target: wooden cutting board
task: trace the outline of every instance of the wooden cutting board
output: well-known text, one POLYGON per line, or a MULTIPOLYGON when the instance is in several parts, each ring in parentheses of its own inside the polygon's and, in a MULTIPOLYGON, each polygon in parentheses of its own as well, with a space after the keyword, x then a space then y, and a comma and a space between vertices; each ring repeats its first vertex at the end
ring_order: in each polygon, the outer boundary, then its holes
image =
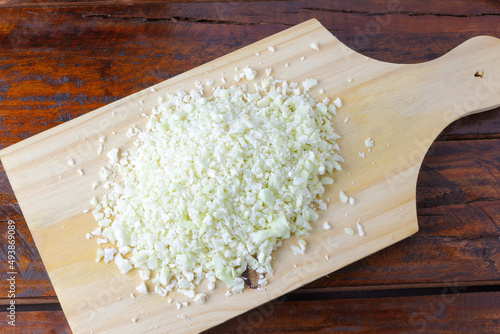
POLYGON ((465 115, 500 106, 500 41, 491 37, 476 37, 464 43, 443 57, 427 63, 412 65, 390 64, 370 59, 347 48, 314 19, 306 22, 154 86, 155 91, 147 89, 44 132, 0 151, 1 159, 71 328, 76 333, 177 333, 200 332, 406 238, 418 230, 415 197, 417 176, 422 159, 433 140, 448 124, 465 115), (310 236, 306 237, 308 247, 305 256, 295 256, 288 246, 297 241, 291 238, 275 254, 275 271, 264 291, 245 289, 244 293, 227 297, 222 283, 211 293, 205 306, 194 303, 181 311, 156 294, 141 295, 132 300, 130 294, 141 281, 136 271, 121 275, 115 265, 94 262, 97 246, 94 239, 88 241, 84 235, 95 228, 96 224, 91 214, 83 214, 82 210, 90 208, 89 201, 92 196, 104 194, 102 188, 92 192, 90 185, 97 177, 98 169, 108 161, 105 155, 97 156, 98 138, 105 135, 107 147, 128 147, 131 140, 124 134, 131 125, 144 126, 147 118, 137 116, 157 105, 158 95, 194 88, 193 82, 213 80, 222 86, 221 72, 226 79, 234 77, 234 66, 241 68, 247 65, 259 71, 257 79, 265 77, 264 68, 272 68, 274 78, 301 82, 307 78, 317 78, 320 85, 310 91, 314 97, 323 98, 318 89, 323 88, 326 96, 340 96, 344 104, 336 117, 335 131, 343 136, 339 142, 344 159, 343 172, 335 174, 335 183, 327 188, 324 197, 330 199, 328 211, 321 211, 310 236), (355 229, 357 220, 363 226, 366 236, 350 236, 343 232, 346 226, 355 229), (338 196, 340 189, 359 200, 355 205, 341 204, 338 196), (370 152, 364 143, 369 136, 375 142, 370 152), (327 232, 321 227, 325 219, 334 227, 327 232), (312 50, 310 42, 319 42, 320 51, 312 50), (274 46, 277 52, 269 52, 267 46, 274 46), (67 165, 70 158, 76 162, 74 166, 67 165), (190 320, 183 320, 177 315, 186 315, 190 320), (84 171, 83 177, 77 173, 78 168, 84 171))

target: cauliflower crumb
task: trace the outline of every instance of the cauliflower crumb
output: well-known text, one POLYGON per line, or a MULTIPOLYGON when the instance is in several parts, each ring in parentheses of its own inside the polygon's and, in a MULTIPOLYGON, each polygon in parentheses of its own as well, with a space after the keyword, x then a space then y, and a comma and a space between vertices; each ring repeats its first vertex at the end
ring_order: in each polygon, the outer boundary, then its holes
POLYGON ((372 139, 371 138, 367 138, 365 141, 365 146, 369 148, 369 147, 373 147, 374 145, 374 143, 372 139))
POLYGON ((243 72, 247 80, 252 80, 256 77, 257 73, 256 71, 247 66, 244 69, 243 67, 243 72))
POLYGON ((348 203, 346 202, 350 199, 349 198, 344 192, 345 191, 340 190, 339 194, 339 198, 340 200, 343 204, 348 203))
POLYGON ((147 285, 146 287, 144 280, 137 288, 136 286, 136 290, 141 293, 144 294, 148 294, 148 292, 147 285))
POLYGON ((350 235, 351 236, 355 235, 354 234, 354 230, 351 228, 345 228, 344 230, 346 234, 350 235))
POLYGON ((204 304, 205 303, 207 298, 206 294, 202 293, 200 293, 195 296, 194 301, 200 304, 204 304))
POLYGON ((97 151, 97 155, 100 156, 102 153, 104 149, 104 145, 102 144, 100 144, 97 151))
POLYGON ((340 98, 337 97, 333 102, 334 103, 336 107, 340 108, 342 107, 342 103, 340 99, 340 98))
POLYGON ((315 79, 307 79, 302 83, 305 90, 306 91, 307 91, 312 88, 316 86, 317 84, 317 80, 315 79))
POLYGON ((357 223, 358 232, 360 236, 364 236, 365 234, 363 229, 361 225, 357 222, 356 225, 357 223))

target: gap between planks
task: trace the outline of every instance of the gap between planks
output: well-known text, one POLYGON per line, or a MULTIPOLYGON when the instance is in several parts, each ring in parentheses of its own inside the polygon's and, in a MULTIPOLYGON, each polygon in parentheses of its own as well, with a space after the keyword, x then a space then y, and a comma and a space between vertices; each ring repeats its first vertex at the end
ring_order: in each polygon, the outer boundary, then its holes
MULTIPOLYGON (((500 291, 500 281, 482 281, 460 282, 455 282, 426 283, 410 284, 388 285, 379 285, 348 287, 309 288, 301 288, 285 295, 285 300, 313 300, 338 299, 378 298, 393 297, 416 296, 440 294, 436 289, 441 289, 458 290, 463 293, 483 292, 500 291), (402 292, 403 288, 407 290, 406 293, 402 292), (331 294, 340 294, 342 295, 328 295, 331 294)), ((59 304, 58 296, 50 296, 48 297, 39 297, 17 298, 15 300, 17 305, 59 304)), ((10 302, 10 298, 0 298, 0 305, 8 305, 10 302)))

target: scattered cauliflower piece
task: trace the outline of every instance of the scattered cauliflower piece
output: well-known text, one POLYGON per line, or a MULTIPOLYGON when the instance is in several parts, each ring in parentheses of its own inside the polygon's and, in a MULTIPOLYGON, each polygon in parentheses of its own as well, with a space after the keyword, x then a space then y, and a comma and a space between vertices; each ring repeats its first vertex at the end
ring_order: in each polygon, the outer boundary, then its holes
POLYGON ((345 191, 340 190, 339 194, 339 198, 342 203, 344 204, 348 202, 349 198, 344 192, 345 191))
POLYGON ((360 236, 364 236, 365 234, 363 229, 361 225, 357 222, 356 225, 357 223, 358 232, 360 236))
POLYGON ((346 234, 350 235, 351 236, 355 235, 354 234, 354 230, 351 228, 345 228, 344 230, 346 234))
POLYGON ((144 294, 148 294, 148 290, 146 285, 144 281, 137 287, 136 286, 136 290, 140 293, 144 294))
POLYGON ((369 147, 373 147, 374 146, 374 142, 371 138, 367 138, 365 141, 365 146, 369 148, 369 147))

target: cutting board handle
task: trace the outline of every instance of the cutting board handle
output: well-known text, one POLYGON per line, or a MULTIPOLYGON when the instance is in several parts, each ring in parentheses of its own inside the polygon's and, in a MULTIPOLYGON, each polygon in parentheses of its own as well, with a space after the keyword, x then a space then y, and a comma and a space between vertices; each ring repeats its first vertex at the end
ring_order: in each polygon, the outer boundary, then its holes
MULTIPOLYGON (((442 97, 436 96, 438 100, 445 102, 446 108, 443 109, 441 114, 434 115, 434 122, 442 124, 443 128, 458 119, 464 116, 492 109, 500 106, 500 39, 488 36, 479 36, 468 40, 436 60, 416 65, 421 67, 426 75, 434 76, 433 80, 441 84, 436 86, 432 85, 436 93, 440 93, 442 97)), ((433 92, 423 89, 432 97, 433 92)))
MULTIPOLYGON (((405 143, 425 142, 421 149, 428 149, 434 140, 448 125, 464 116, 500 107, 500 39, 486 36, 479 36, 468 40, 446 54, 434 60, 418 64, 392 64, 371 60, 371 66, 363 65, 363 70, 379 69, 372 79, 360 84, 356 88, 355 98, 346 102, 352 110, 356 110, 359 128, 350 135, 374 136, 374 127, 386 127, 387 133, 378 134, 387 141, 401 141, 405 143)), ((366 61, 366 57, 360 54, 352 55, 353 50, 343 50, 344 53, 351 52, 351 56, 359 65, 366 61)))

